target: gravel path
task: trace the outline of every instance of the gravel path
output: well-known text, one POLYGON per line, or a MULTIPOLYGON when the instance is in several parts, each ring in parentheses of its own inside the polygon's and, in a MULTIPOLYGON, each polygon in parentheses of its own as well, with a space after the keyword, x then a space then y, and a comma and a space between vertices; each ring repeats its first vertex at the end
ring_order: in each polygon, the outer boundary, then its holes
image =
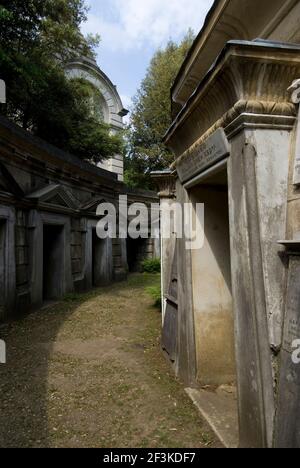
POLYGON ((0 338, 7 342, 8 364, 0 366, 0 447, 87 447, 120 448, 135 447, 168 448, 217 447, 218 443, 206 425, 202 423, 199 414, 185 393, 183 386, 175 379, 168 363, 161 353, 159 342, 161 317, 145 287, 159 285, 159 277, 152 275, 132 275, 128 282, 93 291, 87 294, 70 296, 62 302, 34 313, 18 321, 0 327, 0 338))

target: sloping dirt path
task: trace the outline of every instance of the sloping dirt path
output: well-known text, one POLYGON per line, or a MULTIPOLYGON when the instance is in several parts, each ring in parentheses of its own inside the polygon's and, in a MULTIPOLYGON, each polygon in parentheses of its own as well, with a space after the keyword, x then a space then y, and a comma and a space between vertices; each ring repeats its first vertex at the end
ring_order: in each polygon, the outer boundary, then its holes
POLYGON ((152 275, 132 275, 128 282, 93 291, 88 294, 70 296, 63 302, 30 315, 18 321, 0 327, 0 338, 7 342, 8 364, 0 366, 0 447, 77 447, 130 448, 137 447, 166 448, 217 447, 218 443, 209 429, 201 420, 197 411, 185 393, 183 386, 176 380, 168 363, 161 353, 159 341, 161 314, 152 304, 153 300, 146 291, 145 287, 159 284, 159 277, 152 275))

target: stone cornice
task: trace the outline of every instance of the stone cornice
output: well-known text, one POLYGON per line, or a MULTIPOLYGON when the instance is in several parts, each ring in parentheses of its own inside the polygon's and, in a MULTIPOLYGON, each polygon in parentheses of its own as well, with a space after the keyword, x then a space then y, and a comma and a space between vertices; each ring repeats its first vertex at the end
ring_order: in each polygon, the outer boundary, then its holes
POLYGON ((182 156, 196 144, 200 144, 218 128, 224 127, 229 137, 235 133, 239 127, 247 125, 248 121, 250 126, 267 126, 287 129, 292 128, 296 115, 296 108, 290 101, 288 89, 292 81, 300 76, 300 47, 286 44, 274 44, 263 41, 253 42, 231 41, 227 45, 213 67, 205 77, 171 126, 165 138, 166 143, 175 153, 177 157, 182 156))
POLYGON ((190 50, 179 72, 172 89, 172 93, 173 101, 183 105, 196 87, 200 80, 202 80, 206 72, 222 49, 227 41, 231 39, 252 40, 258 37, 264 39, 286 40, 288 42, 295 42, 294 37, 294 31, 295 25, 290 21, 287 18, 297 6, 298 0, 274 0, 270 1, 252 0, 216 0, 207 16, 203 27, 190 50), (276 31, 279 25, 281 25, 280 36, 276 31), (287 20, 290 27, 285 24, 287 20))

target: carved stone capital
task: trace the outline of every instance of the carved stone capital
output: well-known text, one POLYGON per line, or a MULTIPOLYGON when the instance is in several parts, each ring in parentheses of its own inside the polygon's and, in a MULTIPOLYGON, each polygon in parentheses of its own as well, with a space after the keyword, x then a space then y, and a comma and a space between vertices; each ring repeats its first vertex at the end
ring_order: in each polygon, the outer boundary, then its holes
POLYGON ((299 104, 300 102, 300 79, 296 79, 298 80, 294 80, 294 81, 290 87, 289 86, 288 90, 291 94, 291 102, 295 104, 299 104))
POLYGON ((166 171, 160 171, 152 172, 151 174, 151 178, 153 179, 159 190, 158 194, 161 199, 164 198, 173 199, 171 198, 176 198, 176 178, 173 171, 169 170, 164 170, 166 171))

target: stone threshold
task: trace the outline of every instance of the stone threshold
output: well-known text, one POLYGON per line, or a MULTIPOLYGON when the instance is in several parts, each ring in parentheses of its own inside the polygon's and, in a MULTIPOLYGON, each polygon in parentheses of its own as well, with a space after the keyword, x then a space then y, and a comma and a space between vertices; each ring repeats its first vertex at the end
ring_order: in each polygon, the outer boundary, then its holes
POLYGON ((239 442, 239 429, 237 403, 236 393, 234 387, 223 386, 214 391, 203 389, 198 389, 186 388, 185 391, 198 409, 201 415, 206 421, 224 446, 227 449, 238 448, 239 442))

